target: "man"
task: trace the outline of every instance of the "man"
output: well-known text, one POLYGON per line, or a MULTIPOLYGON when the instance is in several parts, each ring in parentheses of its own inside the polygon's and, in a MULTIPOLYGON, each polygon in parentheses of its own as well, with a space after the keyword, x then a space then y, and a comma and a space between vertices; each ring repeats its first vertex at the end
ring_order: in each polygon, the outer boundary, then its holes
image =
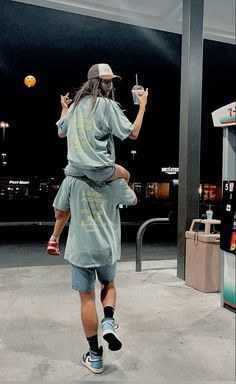
POLYGON ((72 289, 79 291, 81 304, 81 319, 85 334, 89 344, 89 351, 82 358, 82 363, 94 373, 103 373, 103 350, 98 341, 98 317, 95 302, 95 287, 96 275, 101 284, 101 302, 104 312, 104 318, 101 322, 102 335, 110 350, 116 351, 121 348, 122 344, 115 331, 114 313, 116 301, 116 290, 114 281, 116 268, 116 262, 120 259, 121 251, 121 236, 120 225, 119 204, 132 205, 138 203, 134 192, 129 188, 125 180, 121 178, 108 182, 99 183, 86 178, 76 178, 67 176, 63 182, 53 204, 56 216, 66 214, 70 209, 71 219, 65 251, 64 258, 70 262, 72 283, 72 289))

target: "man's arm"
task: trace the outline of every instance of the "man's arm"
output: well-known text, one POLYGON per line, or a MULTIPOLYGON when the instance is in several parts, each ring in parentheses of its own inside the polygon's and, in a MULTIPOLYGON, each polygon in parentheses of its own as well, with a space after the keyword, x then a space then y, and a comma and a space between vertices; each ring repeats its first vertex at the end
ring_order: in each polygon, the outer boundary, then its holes
POLYGON ((111 182, 112 187, 113 191, 112 190, 113 196, 116 196, 118 205, 119 204, 128 205, 136 205, 137 203, 137 198, 135 192, 129 187, 127 183, 122 177, 111 182))
POLYGON ((139 104, 139 110, 135 120, 132 126, 132 131, 130 135, 129 136, 130 139, 135 140, 137 139, 141 128, 145 111, 145 109, 147 101, 148 93, 148 89, 146 89, 146 91, 140 96, 137 95, 137 97, 139 104))
POLYGON ((135 198, 132 204, 129 205, 136 205, 138 201, 136 195, 135 198))

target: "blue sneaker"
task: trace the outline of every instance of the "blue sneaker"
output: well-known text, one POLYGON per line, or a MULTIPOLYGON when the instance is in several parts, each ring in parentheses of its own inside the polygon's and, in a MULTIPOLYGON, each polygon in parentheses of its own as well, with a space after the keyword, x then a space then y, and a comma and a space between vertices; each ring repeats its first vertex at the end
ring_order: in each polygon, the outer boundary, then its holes
POLYGON ((94 373, 98 374, 103 372, 104 370, 103 365, 103 361, 102 357, 103 353, 103 350, 102 345, 97 352, 89 350, 86 354, 84 354, 82 358, 82 362, 88 369, 94 373))
POLYGON ((104 339, 108 344, 108 348, 112 351, 117 351, 121 349, 122 345, 121 341, 120 340, 116 334, 116 331, 117 325, 115 325, 115 320, 112 318, 104 318, 101 323, 102 331, 102 335, 104 339))

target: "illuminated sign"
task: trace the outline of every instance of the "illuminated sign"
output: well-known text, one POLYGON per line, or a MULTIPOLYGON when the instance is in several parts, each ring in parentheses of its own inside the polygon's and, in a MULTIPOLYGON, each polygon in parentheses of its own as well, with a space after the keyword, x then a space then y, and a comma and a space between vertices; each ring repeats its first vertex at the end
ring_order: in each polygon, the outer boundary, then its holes
POLYGON ((163 167, 162 166, 161 171, 167 174, 177 174, 175 173, 179 172, 179 168, 177 167, 163 167))
POLYGON ((215 127, 232 126, 236 125, 236 102, 233 102, 220 108, 211 113, 213 114, 212 115, 213 123, 215 127))
POLYGON ((29 185, 30 182, 29 181, 17 180, 9 180, 9 184, 16 185, 29 185))
POLYGON ((148 182, 146 186, 145 193, 145 197, 148 199, 164 199, 164 200, 169 198, 169 183, 148 182))

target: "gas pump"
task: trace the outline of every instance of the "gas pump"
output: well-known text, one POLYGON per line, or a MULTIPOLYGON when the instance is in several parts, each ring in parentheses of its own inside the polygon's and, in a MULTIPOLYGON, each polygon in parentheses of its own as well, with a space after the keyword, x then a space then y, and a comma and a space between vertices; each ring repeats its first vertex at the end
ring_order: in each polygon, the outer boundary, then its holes
POLYGON ((235 113, 236 103, 233 102, 218 109, 212 113, 213 123, 215 127, 223 127, 223 133, 222 184, 223 196, 221 226, 220 238, 221 258, 221 302, 222 306, 234 311, 236 310, 236 285, 235 281, 236 275, 236 111, 235 113))

